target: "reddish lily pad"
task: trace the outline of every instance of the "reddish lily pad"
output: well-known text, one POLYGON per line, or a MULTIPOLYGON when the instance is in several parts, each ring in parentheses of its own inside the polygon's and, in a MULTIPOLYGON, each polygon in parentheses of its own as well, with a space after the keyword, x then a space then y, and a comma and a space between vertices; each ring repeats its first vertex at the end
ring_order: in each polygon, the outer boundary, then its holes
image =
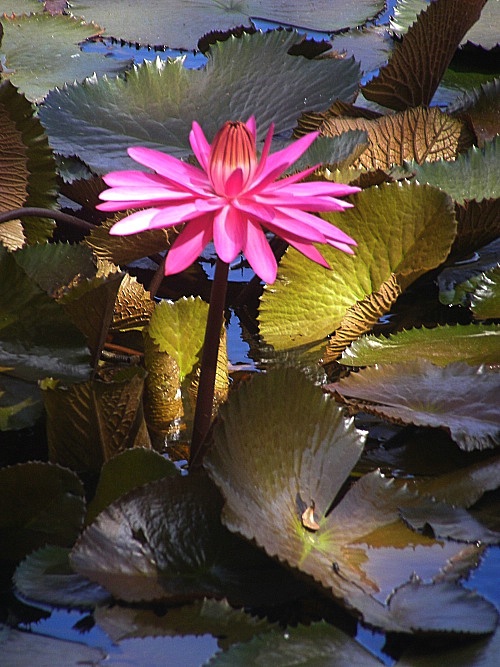
POLYGON ((401 423, 409 423, 446 429, 460 448, 466 450, 492 448, 500 444, 500 416, 498 410, 498 392, 500 388, 500 372, 483 367, 472 367, 457 361, 442 368, 423 360, 413 362, 370 367, 328 386, 328 390, 334 392, 355 411, 362 410, 401 423))

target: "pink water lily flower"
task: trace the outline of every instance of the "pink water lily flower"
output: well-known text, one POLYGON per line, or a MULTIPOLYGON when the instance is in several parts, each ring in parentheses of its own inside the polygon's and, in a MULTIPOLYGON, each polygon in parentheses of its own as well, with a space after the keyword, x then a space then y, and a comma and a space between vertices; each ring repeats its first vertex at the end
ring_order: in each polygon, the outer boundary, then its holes
POLYGON ((150 229, 166 228, 188 222, 168 252, 165 267, 165 275, 179 273, 194 262, 213 238, 217 257, 229 264, 242 252, 257 275, 268 284, 275 281, 278 266, 265 234, 266 230, 276 234, 313 261, 330 268, 313 243, 328 244, 350 254, 355 241, 336 227, 311 213, 342 210, 352 205, 337 198, 357 192, 358 188, 326 181, 298 182, 315 171, 316 166, 280 180, 281 175, 302 155, 318 136, 317 132, 306 135, 279 152, 269 153, 274 126, 270 127, 259 159, 257 155, 255 118, 251 117, 247 122, 231 121, 225 123, 210 145, 198 123, 194 122, 189 137, 190 143, 201 169, 158 151, 142 147, 133 147, 128 150, 130 157, 155 172, 119 171, 108 173, 103 179, 110 188, 99 195, 106 202, 96 207, 104 211, 116 211, 143 208, 118 221, 109 232, 114 235, 128 235, 150 229))

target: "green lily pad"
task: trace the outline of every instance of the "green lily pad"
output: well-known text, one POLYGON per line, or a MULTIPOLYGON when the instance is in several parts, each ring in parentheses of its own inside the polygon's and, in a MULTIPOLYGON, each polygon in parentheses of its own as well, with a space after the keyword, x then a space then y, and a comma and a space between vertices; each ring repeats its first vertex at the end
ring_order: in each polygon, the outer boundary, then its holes
POLYGON ((261 299, 260 314, 260 331, 265 340, 279 350, 322 340, 339 326, 348 309, 375 291, 395 273, 405 287, 420 275, 441 263, 447 256, 455 235, 456 225, 451 200, 443 193, 429 186, 405 183, 395 183, 368 189, 350 197, 354 207, 341 213, 323 214, 323 217, 353 237, 358 243, 355 256, 347 255, 327 246, 319 248, 333 269, 328 270, 312 262, 293 249, 289 249, 281 262, 276 283, 266 288, 261 299))
POLYGON ((377 26, 372 25, 360 29, 350 30, 334 35, 331 39, 332 49, 338 52, 345 53, 347 57, 355 56, 356 61, 360 63, 362 71, 365 75, 380 69, 387 61, 393 49, 394 42, 388 34, 385 26, 377 26))
POLYGON ((428 183, 445 191, 459 203, 473 199, 478 201, 496 198, 500 195, 500 140, 496 139, 485 144, 481 150, 473 146, 468 153, 458 156, 456 160, 452 162, 444 160, 418 165, 411 165, 410 168, 414 171, 416 179, 422 183, 428 183))
POLYGON ((328 386, 328 390, 333 391, 356 410, 362 410, 397 422, 444 428, 461 449, 468 451, 495 447, 500 444, 500 418, 498 410, 498 391, 500 387, 500 373, 485 367, 472 367, 460 362, 453 363, 441 368, 423 360, 404 363, 370 367, 328 386))
POLYGON ((500 317, 500 266, 498 266, 479 277, 471 297, 471 306, 476 319, 491 319, 500 317))
POLYGON ((111 459, 103 465, 95 494, 88 507, 86 519, 86 523, 91 523, 101 511, 121 496, 139 486, 164 477, 178 474, 178 470, 173 463, 169 461, 155 451, 142 448, 134 448, 123 452, 111 459))
MULTIPOLYGON (((288 368, 258 376, 232 393, 221 411, 213 432, 214 444, 205 457, 205 466, 226 497, 222 518, 229 529, 253 540, 270 555, 283 561, 318 581, 349 609, 362 616, 366 623, 386 629, 408 632, 405 617, 396 618, 384 602, 394 588, 407 580, 413 571, 428 575, 437 572, 461 548, 455 543, 439 543, 409 530, 399 519, 399 508, 416 502, 416 496, 376 472, 363 477, 330 509, 362 447, 363 437, 344 416, 342 410, 325 396, 321 390, 296 370, 288 368)), ((441 621, 434 616, 434 629, 440 627, 441 621)))
POLYGON ((95 73, 99 75, 106 73, 115 74, 124 70, 132 62, 121 59, 107 58, 101 54, 84 52, 79 48, 79 43, 90 37, 101 33, 102 29, 94 24, 86 24, 80 20, 63 14, 36 13, 36 14, 7 17, 2 18, 4 34, 0 46, 0 52, 4 57, 8 76, 14 85, 18 86, 30 101, 40 101, 47 95, 48 91, 67 82, 80 81, 95 73), (26 45, 36 45, 36 48, 26 48, 26 45))
POLYGON ((0 365, 12 368, 10 373, 22 379, 34 381, 50 375, 70 382, 87 378, 90 373, 90 357, 82 334, 71 322, 61 305, 49 297, 27 274, 16 260, 24 252, 9 253, 0 246, 0 307, 2 311, 2 321, 0 325, 0 365))
POLYGON ((89 78, 84 84, 67 86, 48 95, 40 112, 40 118, 49 135, 53 149, 64 155, 76 154, 99 173, 138 166, 125 153, 130 145, 142 145, 182 157, 191 154, 188 138, 193 120, 199 121, 210 141, 225 120, 246 120, 252 114, 256 116, 260 138, 264 136, 271 122, 275 122, 277 133, 292 129, 300 113, 305 109, 321 109, 338 98, 351 102, 356 95, 359 79, 359 67, 353 59, 343 60, 334 59, 308 60, 304 57, 288 55, 288 50, 302 39, 296 32, 273 31, 229 38, 210 47, 207 66, 200 70, 186 70, 181 60, 146 62, 127 73, 124 78, 89 78))
POLYGON ((166 352, 171 356, 179 367, 181 383, 199 361, 200 352, 203 346, 208 310, 208 304, 198 297, 185 297, 173 302, 165 300, 155 306, 148 328, 149 334, 158 347, 160 352, 166 352))
POLYGON ((71 549, 54 546, 47 546, 31 554, 17 567, 13 579, 16 593, 30 600, 58 607, 92 608, 109 600, 110 596, 106 591, 77 574, 70 567, 68 557, 71 549))
POLYGON ((44 405, 47 415, 47 434, 50 460, 78 471, 99 471, 103 463, 128 448, 137 447, 150 447, 150 440, 144 420, 142 398, 145 373, 143 369, 135 367, 124 370, 115 369, 102 378, 68 386, 58 386, 55 382, 46 381, 42 384, 44 405))
POLYGON ((2 547, 1 558, 7 560, 19 560, 32 551, 48 543, 65 547, 72 545, 79 533, 82 525, 85 505, 83 487, 77 476, 72 472, 53 464, 32 462, 0 469, 0 535, 2 547))
POLYGON ((292 598, 304 591, 304 585, 294 582, 290 575, 278 565, 269 560, 258 550, 230 533, 220 522, 221 499, 216 489, 204 475, 164 478, 135 490, 115 502, 102 512, 83 534, 73 549, 70 561, 75 570, 104 587, 118 599, 135 602, 163 599, 173 602, 184 602, 206 597, 227 597, 232 604, 276 604, 292 598))
POLYGON ((455 361, 464 361, 472 365, 483 363, 500 363, 499 345, 500 329, 497 325, 471 325, 439 326, 432 329, 423 328, 407 330, 385 337, 369 335, 354 342, 343 353, 340 363, 349 366, 367 366, 378 364, 410 361, 416 358, 424 358, 439 366, 444 366, 455 361))
POLYGON ((104 25, 108 34, 118 38, 147 45, 167 45, 172 48, 194 49, 202 35, 212 31, 225 31, 241 25, 251 26, 251 16, 278 23, 327 32, 358 26, 375 17, 384 7, 382 0, 364 0, 354 3, 346 3, 341 0, 317 0, 313 6, 298 0, 289 0, 285 3, 274 4, 261 0, 249 0, 235 3, 229 0, 218 1, 212 0, 152 0, 138 13, 135 7, 125 2, 118 3, 112 0, 72 0, 71 7, 73 14, 83 16, 88 20, 94 20, 104 25))
POLYGON ((208 662, 215 667, 245 667, 249 665, 268 664, 270 660, 275 667, 287 667, 291 665, 298 667, 331 667, 334 663, 336 667, 379 667, 382 663, 345 633, 323 621, 307 627, 301 625, 284 630, 265 633, 244 644, 238 644, 226 652, 217 654, 208 662))

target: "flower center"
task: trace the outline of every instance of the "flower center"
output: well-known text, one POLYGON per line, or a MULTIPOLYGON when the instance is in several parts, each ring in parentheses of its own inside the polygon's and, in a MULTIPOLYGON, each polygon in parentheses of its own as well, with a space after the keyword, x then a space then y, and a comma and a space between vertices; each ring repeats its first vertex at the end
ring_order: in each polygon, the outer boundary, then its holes
POLYGON ((215 137, 211 145, 208 169, 208 173, 215 191, 219 195, 232 197, 237 196, 252 178, 257 162, 255 137, 242 121, 229 121, 224 124, 215 137), (237 170, 241 173, 236 174, 237 170))

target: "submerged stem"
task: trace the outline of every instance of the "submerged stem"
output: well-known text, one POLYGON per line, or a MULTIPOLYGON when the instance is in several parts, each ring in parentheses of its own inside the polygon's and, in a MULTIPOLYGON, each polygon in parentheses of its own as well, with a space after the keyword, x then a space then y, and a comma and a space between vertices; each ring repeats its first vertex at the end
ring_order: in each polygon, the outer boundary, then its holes
POLYGON ((224 312, 229 264, 217 259, 211 294, 203 347, 199 384, 194 419, 189 464, 190 469, 201 466, 203 455, 202 449, 209 430, 212 415, 216 372, 221 330, 224 312))

